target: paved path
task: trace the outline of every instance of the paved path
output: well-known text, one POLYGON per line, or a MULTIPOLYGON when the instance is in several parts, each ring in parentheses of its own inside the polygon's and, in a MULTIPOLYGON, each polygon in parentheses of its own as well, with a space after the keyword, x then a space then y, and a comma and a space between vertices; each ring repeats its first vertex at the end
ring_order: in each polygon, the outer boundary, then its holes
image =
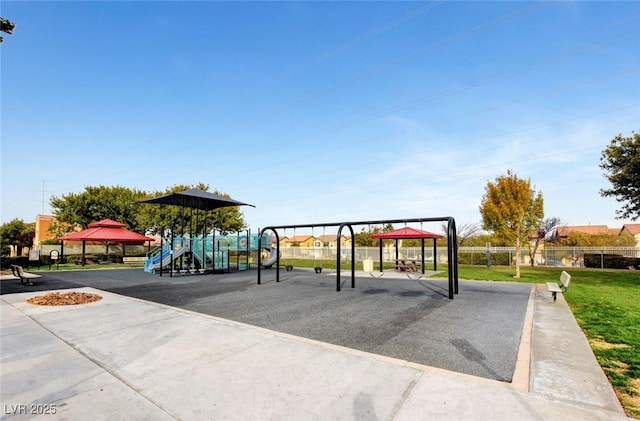
MULTIPOLYGON (((403 275, 393 278, 374 279, 367 275, 357 279, 356 288, 350 288, 350 281, 339 293, 335 289, 335 275, 327 274, 316 275, 313 270, 296 269, 282 274, 282 283, 273 282, 274 271, 265 271, 263 285, 256 285, 256 271, 218 275, 163 277, 149 275, 140 270, 107 270, 73 271, 47 273, 45 279, 30 289, 91 287, 294 335, 417 363, 496 380, 511 381, 515 366, 532 285, 521 283, 497 283, 461 281, 460 294, 449 301, 446 281, 429 279, 411 280, 403 275)), ((24 286, 14 283, 15 291, 24 291, 24 286)))
POLYGON ((102 301, 80 306, 44 307, 27 304, 26 299, 42 292, 3 294, 0 305, 2 366, 1 381, 3 419, 30 419, 34 416, 20 412, 55 408, 56 414, 48 419, 192 419, 314 419, 413 420, 417 419, 522 420, 604 420, 627 419, 562 296, 554 305, 542 285, 530 294, 513 383, 485 379, 319 341, 91 288, 73 288, 103 295, 102 301))

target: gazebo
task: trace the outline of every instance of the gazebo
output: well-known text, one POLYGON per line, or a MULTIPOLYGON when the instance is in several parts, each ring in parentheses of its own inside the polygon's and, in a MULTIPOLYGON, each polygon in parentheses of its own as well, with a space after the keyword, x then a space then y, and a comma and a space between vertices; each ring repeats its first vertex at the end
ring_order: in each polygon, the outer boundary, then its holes
POLYGON ((433 271, 437 270, 437 257, 436 240, 444 236, 430 232, 410 227, 405 227, 400 229, 380 233, 372 234, 372 238, 376 238, 379 239, 380 272, 383 272, 383 246, 382 239, 391 239, 395 240, 395 258, 397 263, 399 260, 398 240, 403 239, 421 239, 421 270, 422 274, 425 274, 425 239, 433 239, 433 271))
POLYGON ((104 242, 108 251, 109 244, 118 243, 123 245, 123 257, 125 254, 125 248, 126 244, 138 244, 148 242, 149 244, 156 239, 124 229, 127 225, 109 219, 105 219, 100 221, 89 224, 87 229, 78 232, 74 232, 56 239, 62 242, 62 247, 61 258, 64 254, 64 241, 71 241, 82 242, 82 255, 81 264, 85 266, 86 252, 86 242, 104 242))

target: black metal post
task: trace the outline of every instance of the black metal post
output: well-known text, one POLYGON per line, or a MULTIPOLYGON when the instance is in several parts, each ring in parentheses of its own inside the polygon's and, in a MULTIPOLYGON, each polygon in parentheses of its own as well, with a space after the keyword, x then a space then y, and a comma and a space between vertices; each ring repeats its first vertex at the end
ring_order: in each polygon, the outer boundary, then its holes
POLYGON ((433 265, 434 271, 437 271, 437 242, 435 238, 433 240, 433 265))
POLYGON ((170 277, 173 277, 174 265, 174 261, 173 257, 174 253, 174 244, 175 246, 174 237, 174 231, 173 229, 171 230, 170 241, 171 243, 169 248, 170 258, 170 277))
POLYGON ((272 227, 266 227, 259 231, 258 246, 258 285, 262 284, 261 283, 262 257, 261 259, 262 241, 262 237, 266 231, 271 231, 275 234, 276 240, 276 282, 279 282, 280 262, 280 246, 279 235, 276 229, 272 227))
POLYGON ((425 274, 425 239, 423 238, 421 238, 421 266, 422 270, 421 273, 424 274, 425 274))
MULTIPOLYGON (((203 273, 206 273, 207 268, 206 261, 206 241, 207 233, 206 235, 207 221, 208 207, 206 204, 204 207, 203 223, 202 236, 202 261, 203 269, 204 269, 203 273)), ((212 245, 212 257, 214 257, 213 250, 213 242, 212 245)))
POLYGON ((351 236, 351 287, 355 289, 355 238, 353 229, 351 225, 347 223, 342 223, 344 224, 340 224, 336 237, 337 244, 336 271, 337 291, 341 291, 341 279, 340 281, 341 263, 340 257, 341 255, 341 241, 340 241, 342 229, 345 227, 349 228, 351 236))
POLYGON ((162 276, 163 268, 163 238, 161 234, 160 241, 160 247, 159 264, 160 268, 159 275, 162 276))

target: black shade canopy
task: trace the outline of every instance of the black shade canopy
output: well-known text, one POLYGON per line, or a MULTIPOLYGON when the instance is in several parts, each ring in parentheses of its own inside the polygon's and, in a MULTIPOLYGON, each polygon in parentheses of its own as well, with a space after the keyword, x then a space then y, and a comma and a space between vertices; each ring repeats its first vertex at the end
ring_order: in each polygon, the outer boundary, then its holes
POLYGON ((141 201, 139 203, 163 204, 180 206, 205 210, 210 210, 218 208, 234 206, 243 206, 243 205, 255 207, 255 206, 226 197, 221 196, 205 191, 197 189, 190 189, 179 192, 171 193, 171 194, 150 199, 141 201))

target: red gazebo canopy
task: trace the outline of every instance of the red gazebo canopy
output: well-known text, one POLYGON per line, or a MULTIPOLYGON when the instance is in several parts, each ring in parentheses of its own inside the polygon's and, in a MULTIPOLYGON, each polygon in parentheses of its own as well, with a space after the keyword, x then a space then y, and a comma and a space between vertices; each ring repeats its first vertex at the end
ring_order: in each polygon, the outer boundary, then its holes
POLYGON ((435 239, 444 237, 441 235, 426 231, 417 229, 410 227, 403 227, 405 228, 380 233, 372 234, 372 238, 383 239, 412 239, 431 238, 435 239))
POLYGON ((142 243, 150 241, 154 241, 154 238, 148 237, 125 229, 126 225, 109 219, 105 219, 100 221, 89 224, 88 228, 81 231, 68 234, 57 238, 60 241, 105 241, 119 243, 142 243))

